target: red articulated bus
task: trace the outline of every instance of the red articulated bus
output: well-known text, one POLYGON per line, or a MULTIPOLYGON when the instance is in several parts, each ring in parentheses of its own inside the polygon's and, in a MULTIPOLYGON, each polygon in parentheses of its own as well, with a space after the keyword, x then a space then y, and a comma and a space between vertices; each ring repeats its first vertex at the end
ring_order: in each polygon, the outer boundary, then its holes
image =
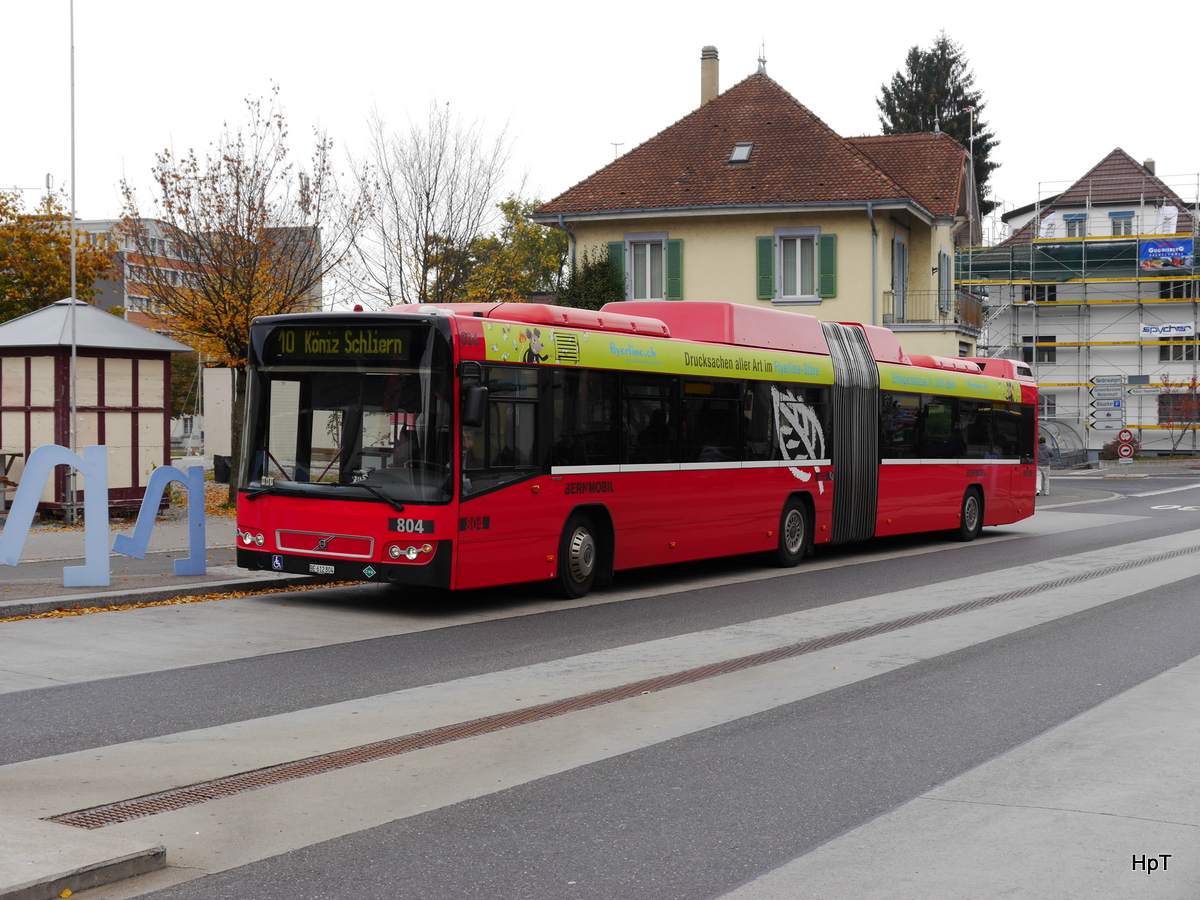
POLYGON ((578 597, 622 569, 764 551, 783 566, 797 565, 813 545, 944 529, 971 541, 983 527, 1014 522, 1034 513, 1037 390, 1029 367, 1015 361, 907 356, 887 328, 822 322, 810 316, 731 303, 636 301, 609 304, 599 311, 519 303, 406 306, 379 313, 325 313, 263 317, 252 323, 247 421, 238 503, 238 565, 247 568, 456 589, 546 580, 564 597, 578 597))

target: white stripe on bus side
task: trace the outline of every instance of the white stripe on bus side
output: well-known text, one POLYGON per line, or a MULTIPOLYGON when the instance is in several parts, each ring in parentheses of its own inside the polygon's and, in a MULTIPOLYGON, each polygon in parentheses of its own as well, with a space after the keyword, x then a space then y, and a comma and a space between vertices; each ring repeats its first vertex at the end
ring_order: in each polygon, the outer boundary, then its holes
POLYGON ((577 475, 640 472, 750 469, 767 468, 797 468, 828 467, 832 464, 828 458, 819 460, 777 460, 679 463, 650 463, 610 465, 552 466, 551 475, 577 475))

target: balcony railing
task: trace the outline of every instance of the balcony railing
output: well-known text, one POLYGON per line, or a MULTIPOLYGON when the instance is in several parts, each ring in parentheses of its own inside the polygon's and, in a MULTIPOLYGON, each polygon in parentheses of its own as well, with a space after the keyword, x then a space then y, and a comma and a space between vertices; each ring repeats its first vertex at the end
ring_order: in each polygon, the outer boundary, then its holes
POLYGON ((983 315, 981 297, 962 291, 909 291, 902 292, 888 291, 884 293, 883 310, 883 323, 888 326, 899 325, 930 326, 944 330, 954 330, 965 335, 978 336, 982 327, 983 315))

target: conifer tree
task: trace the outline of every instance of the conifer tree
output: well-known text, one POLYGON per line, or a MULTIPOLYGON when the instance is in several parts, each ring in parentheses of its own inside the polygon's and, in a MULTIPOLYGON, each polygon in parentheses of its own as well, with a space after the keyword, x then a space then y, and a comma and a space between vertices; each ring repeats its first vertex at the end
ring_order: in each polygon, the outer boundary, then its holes
POLYGON ((971 147, 972 107, 974 111, 973 165, 982 216, 988 214, 996 204, 987 199, 989 174, 1000 165, 990 160, 990 153, 999 143, 982 118, 985 105, 980 91, 974 88, 974 76, 960 46, 949 38, 943 30, 927 51, 915 46, 909 50, 904 68, 893 75, 890 84, 881 85, 881 96, 876 100, 884 134, 931 132, 938 129, 956 139, 966 148, 971 147))

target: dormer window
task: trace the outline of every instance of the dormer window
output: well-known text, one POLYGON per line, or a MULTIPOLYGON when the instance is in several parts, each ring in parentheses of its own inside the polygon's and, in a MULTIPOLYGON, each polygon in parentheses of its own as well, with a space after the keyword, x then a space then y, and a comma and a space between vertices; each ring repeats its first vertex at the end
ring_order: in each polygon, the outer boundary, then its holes
POLYGON ((750 143, 736 143, 728 161, 731 163, 745 163, 749 161, 754 144, 750 143))

